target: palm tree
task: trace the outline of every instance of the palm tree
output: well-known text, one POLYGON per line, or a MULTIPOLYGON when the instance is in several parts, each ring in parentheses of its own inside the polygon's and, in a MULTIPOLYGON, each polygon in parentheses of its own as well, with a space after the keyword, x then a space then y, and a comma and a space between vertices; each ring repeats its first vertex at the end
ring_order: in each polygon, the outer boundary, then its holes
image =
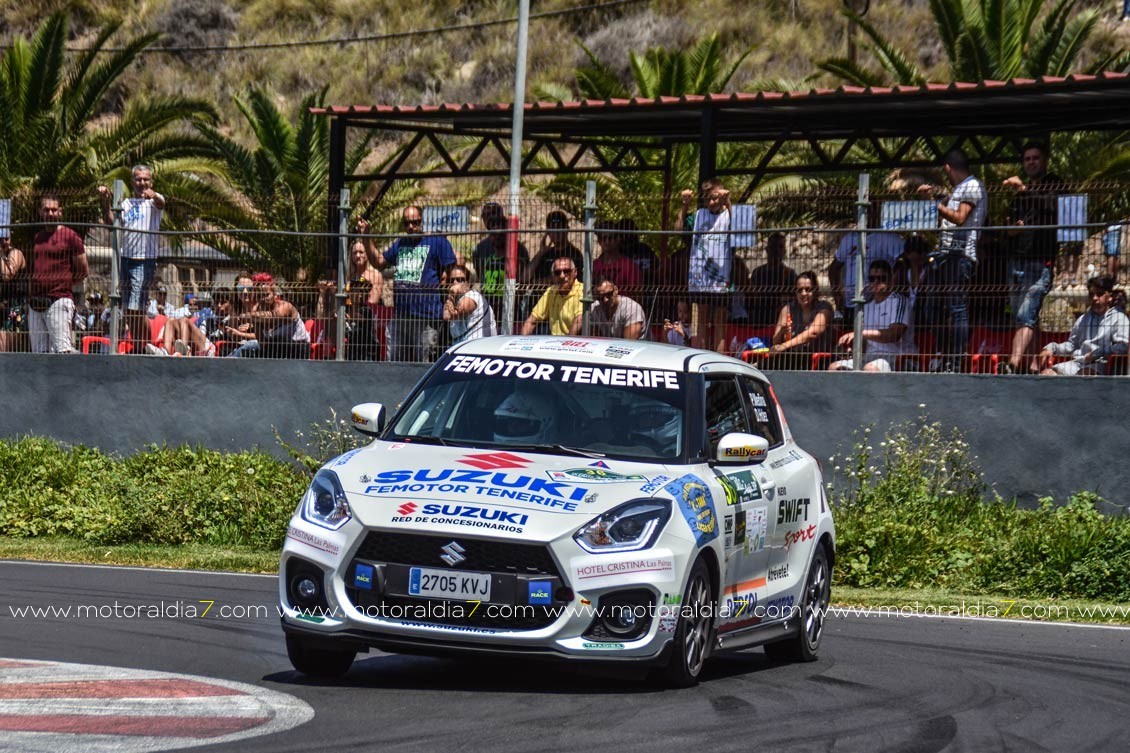
MULTIPOLYGON (((727 87, 741 64, 753 50, 747 49, 731 62, 725 62, 722 41, 715 33, 701 39, 690 50, 651 49, 643 53, 630 52, 632 87, 627 86, 610 67, 581 44, 589 62, 575 71, 576 91, 560 84, 547 84, 535 89, 535 95, 548 100, 588 99, 599 100, 636 97, 645 98, 721 93, 727 87)), ((622 173, 598 178, 598 191, 602 213, 610 217, 631 218, 641 227, 662 228, 663 204, 659 199, 663 193, 663 178, 658 172, 650 171, 622 173)), ((586 176, 565 175, 531 188, 538 193, 552 197, 558 204, 578 213, 586 176)), ((679 144, 672 148, 671 184, 675 189, 695 185, 698 179, 698 145, 679 144)), ((721 145, 717 156, 718 166, 723 168, 749 158, 748 149, 721 145)))
MULTIPOLYGON (((221 229, 253 229, 261 232, 207 236, 208 244, 251 267, 267 267, 292 280, 301 270, 311 275, 321 272, 326 255, 327 239, 301 234, 324 231, 329 198, 328 177, 329 132, 328 119, 311 113, 310 109, 324 106, 327 89, 306 96, 297 107, 294 121, 289 120, 265 89, 253 88, 234 101, 255 138, 251 149, 208 125, 200 124, 196 127, 225 165, 220 179, 210 183, 224 200, 200 207, 202 220, 221 229)), ((371 132, 348 149, 344 170, 351 174, 370 152, 371 132)), ((403 203, 421 192, 417 182, 402 182, 386 195, 381 204, 403 203)), ((367 185, 357 186, 354 205, 366 194, 367 185)), ((398 151, 386 158, 386 163, 398 157, 398 151)))
MULTIPOLYGON (((1077 71, 1099 19, 1099 12, 1091 7, 1075 13, 1079 0, 1058 0, 1041 16, 1045 0, 930 0, 930 7, 947 60, 947 79, 954 81, 1006 80, 1019 77, 1064 76, 1077 71)), ((844 81, 858 86, 919 85, 927 82, 926 75, 906 52, 900 50, 860 15, 846 9, 842 12, 855 22, 870 40, 869 49, 880 69, 868 68, 845 58, 832 58, 816 61, 816 66, 844 81)), ((1108 70, 1120 70, 1130 64, 1130 51, 1117 49, 1093 62, 1085 71, 1091 73, 1108 70)))
POLYGON ((162 191, 173 201, 179 198, 173 187, 187 174, 212 170, 208 145, 195 133, 177 127, 187 123, 215 121, 215 110, 206 102, 184 97, 130 98, 120 112, 112 113, 112 92, 132 62, 159 37, 153 33, 129 39, 117 51, 103 50, 119 28, 117 24, 106 25, 87 49, 69 59, 65 46, 68 35, 68 16, 57 12, 42 23, 31 40, 15 38, 0 65, 0 193, 22 195, 45 189, 93 197, 95 186, 118 177, 129 179, 130 166, 141 161, 151 165, 162 182, 162 191))

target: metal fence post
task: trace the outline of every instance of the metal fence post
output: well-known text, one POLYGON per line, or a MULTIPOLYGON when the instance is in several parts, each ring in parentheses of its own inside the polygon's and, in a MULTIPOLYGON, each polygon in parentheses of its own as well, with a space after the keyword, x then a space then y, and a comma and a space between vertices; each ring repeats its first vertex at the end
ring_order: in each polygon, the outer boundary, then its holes
POLYGON ((334 360, 341 361, 345 360, 346 305, 348 298, 348 294, 346 290, 346 272, 349 262, 349 248, 348 233, 351 210, 350 201, 350 192, 349 188, 343 188, 340 193, 340 199, 338 209, 338 267, 336 296, 337 308, 337 321, 335 343, 336 354, 334 360))
POLYGON ((592 302, 592 284, 593 250, 595 219, 597 208, 596 182, 589 179, 586 183, 586 196, 584 210, 585 233, 583 247, 583 291, 582 302, 583 306, 582 327, 581 334, 586 337, 590 335, 590 310, 592 302))
POLYGON ((859 250, 855 262, 855 288, 853 300, 854 330, 852 359, 854 371, 861 371, 863 363, 863 309, 864 301, 863 284, 866 265, 866 249, 869 200, 869 173, 860 173, 857 200, 857 226, 859 233, 859 250))
MULTIPOLYGON (((110 319, 109 348, 110 354, 117 354, 118 350, 121 321, 121 294, 120 277, 121 273, 120 264, 122 240, 121 235, 122 223, 121 219, 122 211, 121 204, 125 194, 125 183, 119 179, 114 181, 112 193, 112 205, 113 223, 111 229, 111 268, 109 297, 110 305, 110 319)), ((135 336, 135 341, 142 342, 135 336)))

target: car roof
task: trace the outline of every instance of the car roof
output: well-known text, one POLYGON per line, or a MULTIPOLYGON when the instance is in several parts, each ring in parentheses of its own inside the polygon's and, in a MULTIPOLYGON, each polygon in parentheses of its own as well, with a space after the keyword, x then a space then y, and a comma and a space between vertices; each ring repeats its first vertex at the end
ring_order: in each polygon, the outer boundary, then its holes
POLYGON ((448 352, 463 355, 530 358, 567 362, 582 362, 596 366, 610 366, 664 369, 692 373, 725 371, 746 374, 768 381, 760 371, 740 360, 714 352, 657 342, 576 336, 572 337, 501 335, 496 337, 474 339, 452 347, 448 352))

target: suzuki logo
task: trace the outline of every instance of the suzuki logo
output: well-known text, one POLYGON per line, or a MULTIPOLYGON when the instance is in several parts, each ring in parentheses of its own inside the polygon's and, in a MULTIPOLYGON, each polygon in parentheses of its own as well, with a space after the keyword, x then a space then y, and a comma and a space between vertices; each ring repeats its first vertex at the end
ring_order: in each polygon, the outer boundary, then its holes
POLYGON ((439 558, 450 566, 454 566, 465 561, 467 559, 464 555, 465 549, 456 542, 453 541, 441 548, 443 553, 439 558))
POLYGON ((516 455, 504 452, 499 452, 465 456, 457 461, 461 463, 485 470, 497 470, 511 468, 525 468, 531 461, 516 455))
POLYGON ((417 509, 417 505, 412 502, 407 502, 398 507, 397 510, 398 514, 402 516, 408 515, 414 513, 417 509))

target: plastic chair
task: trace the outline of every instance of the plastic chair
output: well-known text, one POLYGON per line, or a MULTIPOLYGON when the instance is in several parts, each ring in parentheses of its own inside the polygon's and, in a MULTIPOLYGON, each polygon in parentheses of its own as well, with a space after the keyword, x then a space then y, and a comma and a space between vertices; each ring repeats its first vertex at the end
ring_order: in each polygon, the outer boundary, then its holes
POLYGON ((1011 353, 1013 335, 1014 331, 1010 329, 1006 330, 994 329, 983 327, 975 327, 971 330, 968 346, 968 351, 970 358, 970 373, 996 373, 1002 355, 1007 356, 1011 353))
MULTIPOLYGON (((97 344, 101 344, 108 350, 110 346, 110 340, 108 337, 92 335, 88 335, 81 338, 82 350, 82 354, 89 354, 92 345, 97 344)), ((117 354, 127 354, 132 352, 132 346, 127 339, 120 339, 118 345, 117 354)))

